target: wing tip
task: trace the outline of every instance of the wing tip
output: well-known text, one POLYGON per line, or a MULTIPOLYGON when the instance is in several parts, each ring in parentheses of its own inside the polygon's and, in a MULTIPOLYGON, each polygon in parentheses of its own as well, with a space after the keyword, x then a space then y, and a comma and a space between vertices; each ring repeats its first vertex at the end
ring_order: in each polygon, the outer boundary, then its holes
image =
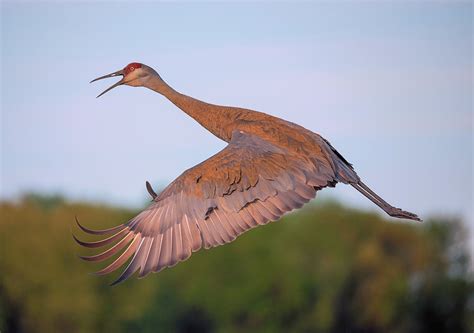
POLYGON ((112 233, 116 231, 119 231, 125 228, 125 224, 121 224, 111 228, 99 230, 96 230, 90 229, 82 225, 79 221, 77 215, 75 215, 75 221, 77 225, 83 232, 94 235, 104 235, 112 233))
POLYGON ((146 188, 148 192, 152 198, 152 202, 157 196, 157 195, 153 188, 152 189, 152 185, 147 181, 146 182, 146 188))
POLYGON ((118 278, 108 285, 111 287, 113 287, 125 281, 127 278, 120 277, 118 278))

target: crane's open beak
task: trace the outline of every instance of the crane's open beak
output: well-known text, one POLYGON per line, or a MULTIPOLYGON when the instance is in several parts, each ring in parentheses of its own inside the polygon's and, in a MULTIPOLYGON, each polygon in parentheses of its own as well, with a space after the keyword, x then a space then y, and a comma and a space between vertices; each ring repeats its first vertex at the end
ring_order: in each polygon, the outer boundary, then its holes
MULTIPOLYGON (((91 81, 90 83, 103 79, 118 76, 120 75, 124 77, 125 75, 123 70, 120 70, 113 73, 99 77, 91 81)), ((124 83, 123 78, 122 79, 108 88, 100 94, 97 97, 97 98, 101 96, 112 89, 124 83)))

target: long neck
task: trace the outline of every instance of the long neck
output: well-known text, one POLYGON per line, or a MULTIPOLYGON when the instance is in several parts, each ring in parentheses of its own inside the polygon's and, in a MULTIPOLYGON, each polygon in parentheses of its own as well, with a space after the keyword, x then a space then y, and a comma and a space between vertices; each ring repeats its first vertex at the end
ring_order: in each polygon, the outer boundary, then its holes
POLYGON ((200 124, 212 133, 221 139, 228 142, 231 138, 232 129, 230 125, 240 114, 239 109, 228 107, 209 104, 178 92, 171 87, 157 74, 150 78, 145 86, 163 95, 179 108, 194 119, 200 124))

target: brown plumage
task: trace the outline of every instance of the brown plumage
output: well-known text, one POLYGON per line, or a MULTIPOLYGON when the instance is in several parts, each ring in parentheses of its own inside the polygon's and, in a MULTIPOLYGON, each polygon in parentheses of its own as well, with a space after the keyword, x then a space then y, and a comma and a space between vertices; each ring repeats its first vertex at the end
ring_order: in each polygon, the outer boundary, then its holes
POLYGON ((267 114, 246 109, 209 104, 179 93, 166 84, 152 68, 138 63, 131 63, 124 69, 97 79, 122 75, 122 79, 104 92, 122 84, 147 87, 163 95, 216 136, 229 143, 224 149, 205 161, 186 171, 157 195, 147 181, 147 189, 153 199, 151 205, 125 224, 105 230, 91 230, 77 223, 84 232, 108 237, 95 242, 83 242, 74 237, 80 245, 91 248, 113 245, 108 249, 96 255, 81 257, 89 261, 103 261, 117 255, 113 263, 96 273, 101 275, 115 271, 132 258, 120 276, 113 284, 119 283, 138 271, 140 277, 175 265, 203 247, 207 249, 230 242, 245 231, 278 219, 287 212, 300 207, 316 196, 316 191, 326 187, 333 187, 339 182, 351 185, 391 216, 420 221, 416 215, 391 206, 366 186, 360 179, 350 164, 322 137, 298 125, 267 114))

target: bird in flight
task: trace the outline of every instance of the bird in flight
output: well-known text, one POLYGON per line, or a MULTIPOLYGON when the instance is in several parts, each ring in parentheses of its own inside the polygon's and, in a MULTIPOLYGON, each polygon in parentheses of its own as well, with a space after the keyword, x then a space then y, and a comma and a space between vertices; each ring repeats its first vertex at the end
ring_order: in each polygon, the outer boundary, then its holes
POLYGON ((164 96, 214 135, 228 143, 224 149, 201 163, 187 170, 157 195, 147 181, 146 187, 153 199, 151 204, 128 222, 106 230, 92 230, 83 226, 76 220, 80 229, 87 233, 106 237, 95 242, 84 242, 74 237, 80 245, 91 248, 113 245, 106 250, 93 256, 81 256, 84 260, 97 262, 106 260, 119 253, 115 260, 96 274, 103 275, 115 271, 132 258, 124 270, 112 285, 122 282, 138 271, 139 277, 171 267, 184 260, 203 247, 207 249, 228 243, 249 229, 277 220, 286 213, 303 205, 315 197, 317 191, 340 183, 349 184, 392 217, 421 221, 417 215, 391 206, 361 181, 350 163, 326 140, 319 135, 296 124, 264 113, 242 108, 210 104, 180 93, 168 85, 153 68, 140 63, 131 63, 123 69, 91 81, 120 76, 121 80, 111 86, 97 97, 120 85, 148 88, 164 96))

